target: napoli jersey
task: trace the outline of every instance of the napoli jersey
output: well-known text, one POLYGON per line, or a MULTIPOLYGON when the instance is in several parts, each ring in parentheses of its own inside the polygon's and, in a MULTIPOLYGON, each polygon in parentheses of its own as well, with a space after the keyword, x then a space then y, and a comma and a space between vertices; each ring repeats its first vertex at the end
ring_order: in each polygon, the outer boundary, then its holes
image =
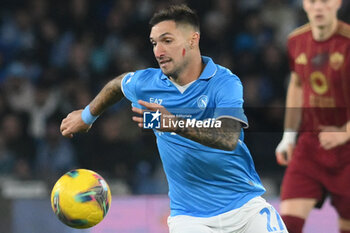
MULTIPOLYGON (((174 133, 155 131, 157 145, 169 186, 171 216, 186 215, 201 217, 211 217, 240 207, 252 198, 262 195, 265 191, 257 174, 249 151, 243 141, 243 129, 241 132, 240 139, 234 151, 226 151, 205 146, 174 133)), ((146 69, 127 74, 122 81, 122 90, 125 96, 131 101, 134 106, 140 107, 136 101, 141 100, 162 104, 170 113, 184 115, 199 120, 211 118, 229 117, 241 122, 245 128, 249 125, 243 111, 243 90, 242 85, 238 77, 232 74, 230 70, 216 64, 208 57, 203 56, 202 59, 206 66, 199 78, 182 92, 162 73, 161 69, 146 69)))

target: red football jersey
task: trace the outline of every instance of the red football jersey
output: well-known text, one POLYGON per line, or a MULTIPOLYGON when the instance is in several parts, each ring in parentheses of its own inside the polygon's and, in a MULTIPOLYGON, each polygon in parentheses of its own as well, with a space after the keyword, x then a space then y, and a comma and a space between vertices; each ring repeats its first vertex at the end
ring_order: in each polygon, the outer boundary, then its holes
POLYGON ((339 21, 337 30, 335 34, 325 41, 317 41, 313 39, 310 25, 307 24, 297 29, 291 33, 288 39, 288 50, 290 67, 299 77, 303 90, 303 118, 300 130, 318 132, 320 125, 324 125, 341 126, 350 120, 350 25, 343 22, 339 21))

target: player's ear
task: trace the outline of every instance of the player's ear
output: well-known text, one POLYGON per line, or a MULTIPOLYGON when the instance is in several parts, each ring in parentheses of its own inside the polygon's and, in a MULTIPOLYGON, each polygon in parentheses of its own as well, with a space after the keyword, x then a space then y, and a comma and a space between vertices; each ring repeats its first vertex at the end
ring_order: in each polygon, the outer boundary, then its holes
POLYGON ((342 5, 342 0, 338 0, 338 4, 337 9, 339 10, 342 5))
POLYGON ((190 42, 190 47, 193 48, 199 45, 199 42, 200 36, 199 32, 194 32, 192 35, 190 42))

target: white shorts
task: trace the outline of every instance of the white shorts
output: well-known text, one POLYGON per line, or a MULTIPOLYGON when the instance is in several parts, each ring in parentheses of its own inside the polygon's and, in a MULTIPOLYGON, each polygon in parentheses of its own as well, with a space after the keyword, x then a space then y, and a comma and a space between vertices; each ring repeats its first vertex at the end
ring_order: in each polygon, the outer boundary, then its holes
POLYGON ((170 233, 288 233, 286 227, 277 211, 261 197, 257 197, 252 199, 240 208, 215 216, 206 218, 202 217, 196 217, 183 215, 179 215, 168 218, 168 224, 170 233))

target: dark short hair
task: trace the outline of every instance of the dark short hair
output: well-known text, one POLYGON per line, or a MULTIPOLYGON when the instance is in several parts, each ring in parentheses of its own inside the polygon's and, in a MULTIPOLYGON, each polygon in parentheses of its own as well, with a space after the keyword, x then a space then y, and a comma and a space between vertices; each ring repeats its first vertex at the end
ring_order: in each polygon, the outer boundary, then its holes
POLYGON ((195 30, 199 31, 200 26, 199 21, 198 15, 191 9, 186 5, 185 4, 181 4, 179 5, 172 5, 155 13, 149 22, 150 26, 152 27, 157 24, 163 21, 169 20, 173 20, 176 24, 180 23, 181 24, 188 24, 192 26, 195 30))

